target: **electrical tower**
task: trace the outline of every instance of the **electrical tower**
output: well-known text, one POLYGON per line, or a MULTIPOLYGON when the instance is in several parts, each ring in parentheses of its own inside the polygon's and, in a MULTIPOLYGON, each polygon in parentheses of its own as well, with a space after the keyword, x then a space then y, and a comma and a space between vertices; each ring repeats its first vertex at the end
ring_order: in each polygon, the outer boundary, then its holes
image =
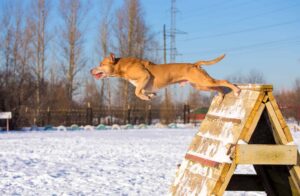
POLYGON ((177 11, 176 4, 176 0, 171 0, 171 18, 170 35, 170 63, 174 63, 176 60, 177 51, 176 48, 176 15, 177 11))

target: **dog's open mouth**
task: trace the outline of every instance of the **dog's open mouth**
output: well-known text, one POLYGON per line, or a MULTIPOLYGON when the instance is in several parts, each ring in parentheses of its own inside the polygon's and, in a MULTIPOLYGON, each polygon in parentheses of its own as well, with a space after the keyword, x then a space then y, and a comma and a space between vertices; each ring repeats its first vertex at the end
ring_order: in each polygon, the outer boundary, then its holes
POLYGON ((93 76, 97 79, 103 78, 107 75, 103 72, 96 72, 98 73, 94 73, 93 76))

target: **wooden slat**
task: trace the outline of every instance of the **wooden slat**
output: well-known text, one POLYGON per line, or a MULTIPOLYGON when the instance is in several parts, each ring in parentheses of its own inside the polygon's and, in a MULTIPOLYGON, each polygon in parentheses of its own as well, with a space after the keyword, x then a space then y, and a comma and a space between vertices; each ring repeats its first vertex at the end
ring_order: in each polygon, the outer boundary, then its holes
POLYGON ((268 85, 252 84, 238 84, 238 87, 243 90, 259 91, 272 91, 273 89, 273 85, 270 85, 266 84, 268 85))
POLYGON ((300 166, 290 166, 289 169, 289 171, 291 175, 291 179, 292 179, 297 190, 300 196, 300 177, 299 179, 300 175, 300 166))
POLYGON ((266 103, 269 99, 270 98, 266 95, 262 101, 264 103, 266 103))
POLYGON ((198 163, 199 163, 206 166, 213 167, 218 167, 221 163, 214 161, 202 158, 203 157, 199 157, 188 153, 185 155, 185 159, 198 163))
POLYGON ((286 137, 282 128, 280 124, 273 108, 270 102, 267 102, 266 105, 269 117, 273 127, 274 127, 276 133, 274 135, 276 141, 280 142, 280 144, 286 144, 288 143, 286 137))
POLYGON ((249 145, 236 145, 235 158, 235 162, 238 164, 245 164, 266 165, 296 165, 297 163, 297 146, 291 145, 258 145, 253 144, 249 145))
POLYGON ((241 123, 241 119, 233 118, 224 117, 210 114, 207 114, 206 117, 211 119, 225 121, 223 122, 228 122, 239 123, 237 124, 241 123))
POLYGON ((240 135, 240 139, 241 139, 245 140, 243 138, 247 132, 248 132, 250 127, 252 126, 255 116, 257 116, 257 112, 259 111, 261 104, 263 104, 262 102, 265 96, 265 92, 261 92, 258 97, 256 102, 251 111, 243 129, 242 130, 241 134, 240 135))
POLYGON ((292 142, 293 140, 293 138, 288 126, 286 123, 284 118, 276 101, 272 93, 273 92, 268 92, 268 96, 270 97, 270 102, 274 110, 275 114, 276 115, 281 126, 283 130, 285 135, 286 135, 286 138, 288 142, 292 142))
POLYGON ((244 130, 243 131, 241 134, 240 139, 244 140, 245 142, 249 142, 250 139, 258 123, 265 108, 265 104, 261 103, 261 106, 260 104, 259 108, 255 114, 253 118, 252 122, 249 127, 244 130))
POLYGON ((216 193, 216 195, 223 195, 235 170, 237 165, 236 166, 235 162, 230 163, 232 164, 226 164, 224 167, 223 173, 222 173, 218 182, 218 183, 213 191, 213 193, 216 193))
POLYGON ((298 191, 297 192, 297 187, 295 183, 292 178, 292 177, 287 178, 289 179, 289 183, 291 188, 292 194, 292 195, 296 195, 295 196, 299 193, 297 193, 298 191))

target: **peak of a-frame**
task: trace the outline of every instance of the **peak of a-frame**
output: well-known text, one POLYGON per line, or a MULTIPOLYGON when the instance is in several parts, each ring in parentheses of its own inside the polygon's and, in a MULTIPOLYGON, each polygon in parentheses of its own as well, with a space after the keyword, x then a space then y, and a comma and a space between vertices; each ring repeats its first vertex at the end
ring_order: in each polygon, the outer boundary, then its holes
POLYGON ((269 84, 237 84, 237 85, 241 90, 245 90, 260 91, 272 91, 273 89, 273 85, 269 84))

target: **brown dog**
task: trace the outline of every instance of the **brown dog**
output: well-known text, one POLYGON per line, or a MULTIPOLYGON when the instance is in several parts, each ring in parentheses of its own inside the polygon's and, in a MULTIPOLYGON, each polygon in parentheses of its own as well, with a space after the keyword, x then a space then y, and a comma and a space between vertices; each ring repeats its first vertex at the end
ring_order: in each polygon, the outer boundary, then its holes
POLYGON ((163 64, 157 65, 149 61, 133 58, 116 58, 111 52, 110 56, 104 58, 98 67, 92 68, 91 73, 96 79, 100 79, 108 77, 119 77, 129 81, 136 87, 135 93, 140 99, 149 100, 154 96, 156 91, 170 84, 188 82, 195 88, 199 90, 210 91, 217 91, 222 99, 224 95, 223 87, 227 87, 233 90, 236 95, 239 95, 241 89, 225 80, 216 80, 209 76, 207 72, 201 68, 202 65, 211 65, 216 63, 223 59, 225 55, 223 55, 211 61, 199 61, 195 63, 181 63, 163 64))

